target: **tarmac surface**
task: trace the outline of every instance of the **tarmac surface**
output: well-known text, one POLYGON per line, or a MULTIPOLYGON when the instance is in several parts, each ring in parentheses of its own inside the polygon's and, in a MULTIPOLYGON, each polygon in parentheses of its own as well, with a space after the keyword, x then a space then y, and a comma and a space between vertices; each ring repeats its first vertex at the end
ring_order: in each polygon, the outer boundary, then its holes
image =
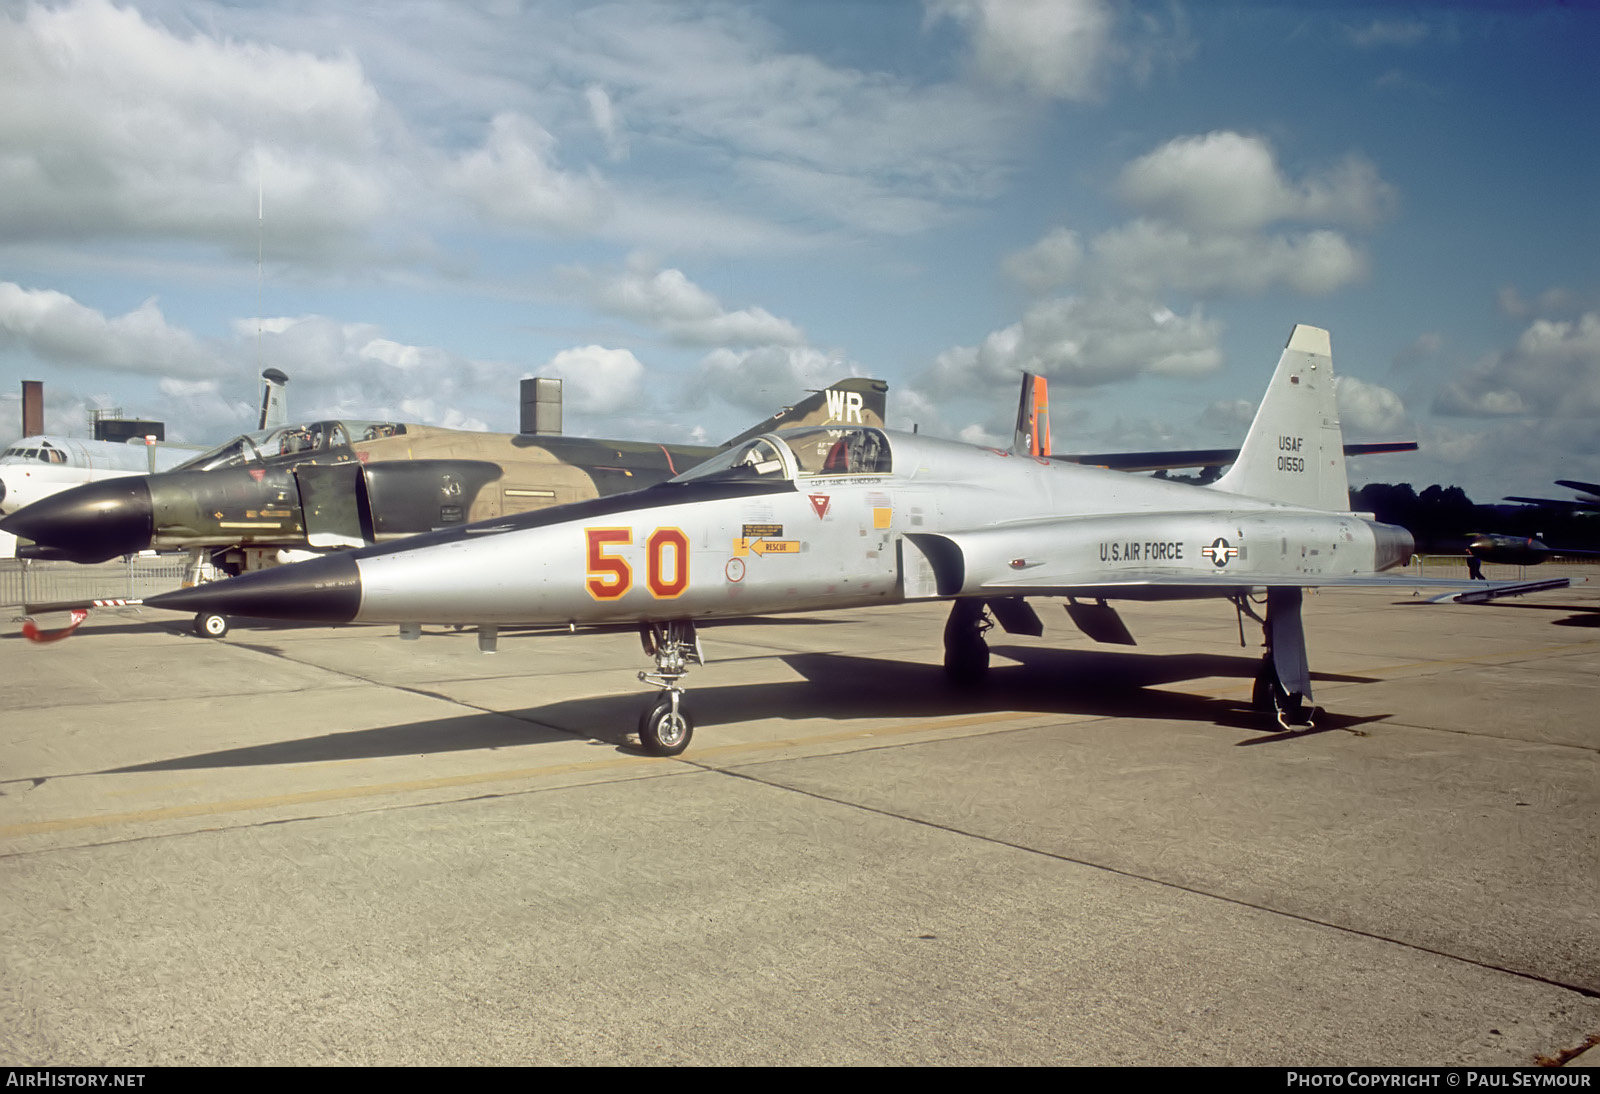
POLYGON ((70 641, 34 646, 0 624, 0 1064, 1067 1064, 1592 1065, 1600 1038, 1600 569, 1588 585, 1485 606, 1436 605, 1377 591, 1310 594, 1305 615, 1319 716, 1310 732, 1270 733, 1249 705, 1261 631, 1220 602, 1118 605, 1139 646, 1096 647, 1047 602, 1042 640, 990 633, 994 667, 983 691, 952 690, 939 669, 944 604, 770 618, 701 630, 709 663, 688 678, 697 735, 682 758, 642 756, 631 732, 653 691, 634 677, 647 663, 635 635, 501 631, 498 654, 479 654, 474 632, 435 627, 407 642, 391 627, 296 627, 240 620, 224 640, 195 637, 187 617, 132 608, 97 612, 70 641))

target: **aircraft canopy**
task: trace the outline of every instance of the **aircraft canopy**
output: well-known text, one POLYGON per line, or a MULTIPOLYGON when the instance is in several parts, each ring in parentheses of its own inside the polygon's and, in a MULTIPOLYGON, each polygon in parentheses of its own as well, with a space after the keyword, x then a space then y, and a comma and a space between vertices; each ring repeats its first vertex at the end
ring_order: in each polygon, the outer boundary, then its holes
POLYGON ((183 471, 209 470, 255 463, 277 456, 317 453, 359 441, 404 434, 407 426, 399 423, 348 420, 344 421, 328 421, 297 423, 241 435, 174 468, 183 471))
POLYGON ((33 438, 7 448, 0 455, 0 463, 19 463, 38 462, 60 464, 68 462, 66 453, 49 442, 33 438))
POLYGON ((892 469, 892 455, 887 435, 872 427, 813 427, 766 434, 731 448, 677 477, 678 482, 759 478, 786 479, 829 476, 888 474, 892 469))

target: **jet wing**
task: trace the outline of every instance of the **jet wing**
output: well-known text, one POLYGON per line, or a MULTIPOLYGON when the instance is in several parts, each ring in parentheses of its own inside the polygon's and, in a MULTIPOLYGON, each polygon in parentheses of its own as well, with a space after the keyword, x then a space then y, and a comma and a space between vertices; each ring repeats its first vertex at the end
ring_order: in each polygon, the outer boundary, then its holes
MULTIPOLYGON (((1182 450, 1113 453, 1057 454, 1049 458, 1060 461, 1129 472, 1141 472, 1199 467, 1219 467, 1236 462, 1240 449, 1182 450)), ((1419 448, 1418 442, 1383 442, 1379 443, 1347 443, 1343 445, 1345 457, 1415 451, 1419 448)))
POLYGON ((1331 514, 1314 517, 1331 547, 1302 556, 1279 558, 1276 548, 1290 515, 1270 511, 1251 518, 1232 513, 1233 521, 1219 521, 1217 513, 1159 514, 1041 520, 949 533, 910 532, 904 536, 901 560, 902 582, 906 599, 961 596, 1067 596, 1080 598, 1154 600, 1235 596, 1261 588, 1358 587, 1399 590, 1494 590, 1498 596, 1562 585, 1419 577, 1399 568, 1373 572, 1374 553, 1392 567, 1409 553, 1409 544, 1358 543, 1356 518, 1331 514), (1334 562, 1337 542, 1358 553, 1348 561, 1334 562))
POLYGON ((985 582, 980 588, 1002 595, 1045 596, 1071 596, 1083 598, 1157 600, 1236 595, 1258 589, 1277 587, 1348 587, 1398 590, 1451 590, 1429 602, 1455 601, 1471 603, 1570 586, 1570 578, 1520 582, 1486 582, 1482 580, 1416 577, 1405 574, 1327 575, 1249 575, 1225 572, 1144 570, 1120 572, 1112 576, 1102 572, 1018 578, 985 582))

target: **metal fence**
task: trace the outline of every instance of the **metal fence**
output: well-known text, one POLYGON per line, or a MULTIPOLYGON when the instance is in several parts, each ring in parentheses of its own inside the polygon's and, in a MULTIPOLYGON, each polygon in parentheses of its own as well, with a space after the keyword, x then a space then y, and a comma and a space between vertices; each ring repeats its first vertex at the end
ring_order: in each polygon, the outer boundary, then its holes
POLYGON ((94 565, 32 560, 0 559, 0 607, 19 607, 25 604, 34 604, 119 598, 141 599, 181 587, 187 575, 188 563, 186 555, 140 557, 94 565))

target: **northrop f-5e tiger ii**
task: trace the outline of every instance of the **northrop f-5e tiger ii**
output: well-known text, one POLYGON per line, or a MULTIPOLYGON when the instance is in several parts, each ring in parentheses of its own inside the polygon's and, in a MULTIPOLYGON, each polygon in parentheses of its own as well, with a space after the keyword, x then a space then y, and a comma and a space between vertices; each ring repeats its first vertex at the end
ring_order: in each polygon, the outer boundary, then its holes
POLYGON ((863 426, 796 428, 757 436, 664 483, 641 490, 431 533, 150 598, 153 607, 311 621, 464 624, 637 625, 656 670, 639 676, 663 689, 639 718, 640 743, 652 754, 675 755, 688 746, 694 727, 681 684, 691 663, 704 663, 695 627, 699 621, 934 599, 953 601, 944 635, 946 672, 957 681, 976 682, 987 670, 990 614, 1009 631, 1042 632, 1030 598, 1065 598, 1072 621, 1097 641, 1132 641, 1109 600, 1216 597, 1251 613, 1248 598, 1265 590, 1267 651, 1256 684, 1255 703, 1286 728, 1310 723, 1312 691, 1301 618, 1302 589, 1321 585, 1465 585, 1385 573, 1408 562, 1414 545, 1407 530, 1350 513, 1327 330, 1295 326, 1236 461, 1217 482, 1201 486, 1054 461, 1023 448, 1006 451, 863 426))

